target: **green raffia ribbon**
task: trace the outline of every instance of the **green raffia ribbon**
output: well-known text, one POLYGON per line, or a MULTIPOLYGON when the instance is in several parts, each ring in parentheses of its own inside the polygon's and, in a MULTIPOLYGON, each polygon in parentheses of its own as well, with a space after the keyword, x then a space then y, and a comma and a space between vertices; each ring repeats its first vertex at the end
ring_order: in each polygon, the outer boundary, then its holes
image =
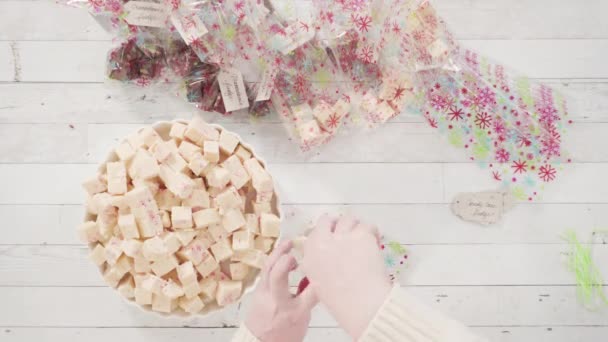
POLYGON ((577 285, 577 294, 579 298, 587 308, 593 308, 594 304, 603 303, 608 305, 608 299, 604 293, 603 288, 603 280, 599 271, 593 261, 591 247, 586 247, 580 243, 574 231, 570 230, 565 233, 563 237, 569 244, 571 248, 571 252, 568 258, 568 267, 570 271, 574 273, 577 285))

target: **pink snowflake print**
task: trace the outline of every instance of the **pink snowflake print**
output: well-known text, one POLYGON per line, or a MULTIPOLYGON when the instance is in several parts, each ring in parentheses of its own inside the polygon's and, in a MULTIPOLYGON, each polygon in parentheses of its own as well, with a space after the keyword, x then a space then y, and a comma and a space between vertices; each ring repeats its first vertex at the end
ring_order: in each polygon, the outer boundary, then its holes
POLYGON ((350 96, 346 94, 342 94, 342 98, 348 103, 352 102, 351 101, 351 100, 350 96))
POLYGON ((487 105, 492 105, 495 101, 495 95, 494 93, 490 88, 486 87, 480 91, 476 97, 475 102, 477 104, 482 107, 489 106, 487 105))
POLYGON ((302 94, 306 91, 307 85, 307 81, 304 75, 300 74, 299 73, 296 77, 295 83, 294 86, 297 93, 302 94))
POLYGON ((427 121, 432 128, 437 128, 438 126, 438 121, 433 118, 427 118, 427 121))
POLYGON ((337 113, 334 113, 330 115, 330 117, 326 120, 325 124, 328 128, 333 129, 337 128, 338 125, 340 121, 340 116, 337 115, 337 113))
POLYGON ((518 160, 519 161, 514 161, 512 167, 514 169, 514 173, 516 174, 518 173, 522 173, 522 174, 527 171, 527 166, 526 161, 518 160))
POLYGON ((519 147, 527 147, 531 145, 531 140, 524 136, 519 136, 518 139, 518 143, 519 147))
POLYGON ((496 161, 500 163, 504 163, 508 161, 510 157, 510 153, 503 148, 496 150, 496 161))
POLYGON ((245 4, 243 0, 239 1, 235 4, 235 10, 238 11, 243 11, 245 4))
POLYGON ((185 16, 182 21, 184 28, 189 29, 196 28, 197 24, 195 20, 194 19, 194 14, 191 15, 185 16))
POLYGON ((305 23, 300 21, 300 25, 301 29, 303 29, 307 31, 305 32, 309 32, 309 25, 305 23))
POLYGON ((462 109, 455 106, 451 106, 448 115, 450 119, 450 121, 454 121, 454 120, 458 121, 464 118, 464 112, 462 109))
POLYGON ((177 10, 179 8, 181 0, 170 0, 170 2, 172 9, 177 10))
POLYGON ((357 23, 358 28, 360 32, 368 32, 372 22, 371 17, 367 16, 362 17, 358 18, 357 23))
POLYGON ((494 132, 498 134, 499 135, 501 135, 506 132, 506 129, 503 121, 501 120, 495 120, 493 126, 494 132))
POLYGON ((401 32, 401 28, 397 23, 393 23, 392 27, 391 29, 393 33, 399 35, 401 32))
POLYGON ((117 0, 111 0, 106 3, 106 7, 110 10, 110 12, 119 14, 119 13, 122 9, 121 3, 117 0))
POLYGON ((406 89, 406 88, 400 86, 396 88, 394 93, 393 100, 397 101, 402 99, 405 93, 406 89))
POLYGON ((499 172, 497 171, 493 171, 493 177, 496 181, 500 181, 502 180, 499 172))
POLYGON ((442 110, 446 108, 447 106, 448 100, 447 102, 446 98, 440 95, 433 95, 431 98, 431 106, 436 110, 442 110))
POLYGON ((96 10, 98 10, 103 6, 104 0, 89 0, 89 4, 96 10))
POLYGON ((539 175, 544 182, 548 182, 554 180, 556 175, 556 169, 552 167, 553 166, 546 164, 548 165, 541 166, 539 171, 539 175))
POLYGON ((489 127, 491 123, 491 119, 490 115, 486 112, 482 112, 482 113, 477 114, 475 118, 475 123, 479 128, 484 129, 488 128, 489 127))
POLYGON ((538 108, 538 110, 540 114, 539 122, 540 122, 548 126, 552 126, 559 118, 557 110, 550 104, 545 106, 538 108))
POLYGON ((555 139, 554 138, 550 138, 545 140, 541 140, 542 147, 540 152, 548 158, 552 157, 553 156, 559 156, 560 154, 560 146, 559 142, 555 139))
POLYGON ((363 62, 368 64, 373 62, 373 51, 372 47, 368 46, 366 46, 362 48, 362 49, 360 58, 363 62))
POLYGON ((151 80, 147 77, 142 77, 138 79, 137 79, 136 83, 138 86, 145 87, 151 84, 151 80))

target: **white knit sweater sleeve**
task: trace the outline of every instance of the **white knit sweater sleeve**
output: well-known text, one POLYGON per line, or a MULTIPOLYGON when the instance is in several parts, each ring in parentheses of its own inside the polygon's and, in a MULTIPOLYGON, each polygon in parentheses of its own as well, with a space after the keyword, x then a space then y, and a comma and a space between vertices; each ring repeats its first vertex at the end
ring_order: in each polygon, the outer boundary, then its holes
POLYGON ((449 341, 454 342, 480 342, 484 340, 471 332, 467 327, 456 321, 445 316, 439 312, 420 302, 398 286, 395 286, 359 340, 359 342, 428 342, 432 341, 437 342, 449 341))

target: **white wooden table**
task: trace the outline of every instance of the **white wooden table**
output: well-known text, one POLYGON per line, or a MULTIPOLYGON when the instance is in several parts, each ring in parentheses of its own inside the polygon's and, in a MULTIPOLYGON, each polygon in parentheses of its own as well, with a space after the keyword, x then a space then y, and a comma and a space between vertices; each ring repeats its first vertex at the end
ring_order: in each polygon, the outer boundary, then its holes
MULTIPOLYGON (((558 234, 572 227, 586 240, 594 227, 608 227, 608 62, 608 22, 603 18, 608 9, 606 0, 436 0, 436 5, 455 33, 466 44, 534 78, 544 80, 572 97, 573 124, 568 136, 575 161, 546 192, 543 202, 519 205, 497 226, 483 228, 461 222, 450 214, 447 204, 457 192, 489 189, 494 185, 486 171, 479 170, 418 118, 404 115, 373 133, 337 142, 308 161, 296 153, 293 144, 288 144, 281 124, 270 119, 253 127, 245 122, 223 120, 227 127, 242 134, 269 161, 284 198, 287 219, 285 227, 290 233, 323 211, 351 211, 380 226, 387 233, 406 245, 412 256, 403 281, 420 299, 473 327, 478 333, 496 341, 606 341, 608 337, 608 310, 587 312, 576 299, 574 281, 563 265, 563 253, 569 250, 558 234)), ((3 223, 0 236, 0 340, 5 341, 148 341, 228 341, 248 304, 208 318, 166 319, 141 312, 124 304, 117 294, 105 287, 74 233, 82 215, 83 192, 79 185, 119 138, 143 124, 176 117, 189 118, 195 110, 166 92, 131 88, 104 81, 105 54, 110 46, 109 37, 84 11, 60 7, 43 0, 0 0, 0 217, 3 223)), ((327 313, 320 308, 314 313, 309 341, 348 341, 327 313)), ((608 279, 608 245, 597 243, 593 248, 603 274, 608 279)))

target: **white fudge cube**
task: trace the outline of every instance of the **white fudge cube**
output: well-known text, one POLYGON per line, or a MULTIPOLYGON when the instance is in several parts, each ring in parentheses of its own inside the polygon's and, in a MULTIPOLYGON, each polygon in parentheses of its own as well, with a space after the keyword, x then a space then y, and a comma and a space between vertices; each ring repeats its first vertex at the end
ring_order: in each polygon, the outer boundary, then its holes
POLYGON ((117 147, 114 150, 119 159, 123 161, 127 161, 134 157, 134 156, 136 152, 134 148, 126 141, 124 141, 117 147))
POLYGON ((78 229, 78 234, 81 241, 85 243, 92 243, 98 241, 100 241, 100 237, 99 230, 97 223, 93 221, 87 221, 80 225, 78 229))
POLYGON ((135 301, 137 304, 142 306, 145 305, 151 305, 152 303, 152 292, 151 292, 139 287, 136 287, 134 291, 135 301))
POLYGON ((192 208, 188 207, 177 206, 173 207, 171 212, 172 226, 175 229, 189 229, 193 227, 192 212, 192 208))
POLYGON ((131 134, 126 138, 126 139, 131 146, 136 150, 141 147, 146 147, 144 143, 143 138, 139 133, 140 132, 135 132, 131 134))
POLYGON ((163 237, 163 241, 167 249, 168 254, 173 254, 177 252, 182 246, 180 239, 178 237, 177 233, 173 232, 169 232, 163 237))
POLYGON ((183 288, 185 296, 185 297, 189 299, 194 297, 198 297, 201 291, 199 283, 196 281, 185 284, 183 284, 183 288))
POLYGON ((236 155, 232 155, 223 162, 222 164, 225 169, 229 171, 230 175, 230 180, 233 186, 237 189, 241 189, 244 185, 248 183, 250 179, 250 177, 240 160, 236 155))
POLYGON ((167 281, 162 288, 161 293, 165 296, 171 299, 176 299, 184 295, 184 291, 182 287, 176 283, 171 280, 167 281))
POLYGON ((195 227, 199 229, 202 228, 207 227, 211 225, 220 223, 221 219, 219 214, 218 209, 212 208, 214 209, 204 209, 193 213, 193 218, 195 223, 195 227))
POLYGON ((192 262, 191 261, 187 261, 178 266, 177 269, 176 269, 179 281, 183 284, 188 284, 193 282, 197 282, 197 275, 192 262))
POLYGON ((134 257, 134 269, 136 273, 149 273, 151 270, 151 264, 147 259, 142 256, 144 255, 138 255, 134 257))
POLYGON ((233 154, 236 148, 239 143, 238 137, 233 133, 224 130, 220 133, 219 142, 219 147, 223 153, 228 154, 228 155, 233 154))
POLYGON ((243 230, 239 230, 234 232, 232 236, 232 249, 236 251, 237 250, 243 250, 250 249, 254 248, 254 235, 247 231, 243 230))
POLYGON ((157 312, 166 313, 170 313, 174 311, 177 307, 177 300, 169 298, 167 296, 160 294, 154 294, 152 300, 152 310, 157 312))
POLYGON ((197 176, 201 176, 207 168, 211 165, 212 165, 208 160, 204 158, 202 154, 198 153, 193 155, 188 164, 188 168, 197 176))
POLYGON ((260 269, 263 268, 264 264, 266 261, 267 255, 261 251, 257 249, 248 249, 250 250, 235 251, 231 261, 239 262, 243 262, 249 266, 260 269))
POLYGON ((235 153, 233 154, 235 155, 243 162, 246 160, 250 159, 252 157, 252 153, 243 146, 241 145, 239 145, 236 149, 235 153))
POLYGON ((259 236, 255 238, 254 244, 254 248, 259 250, 267 254, 271 251, 274 245, 275 241, 275 239, 262 236, 259 236))
POLYGON ((242 288, 242 281, 219 281, 216 296, 217 302, 219 306, 226 306, 237 302, 241 296, 242 288))
POLYGON ((260 215, 264 213, 272 213, 272 208, 270 202, 254 202, 253 204, 254 212, 256 215, 260 215))
POLYGON ((147 260, 152 261, 158 261, 168 257, 169 256, 168 251, 163 239, 158 236, 153 236, 155 237, 145 240, 142 247, 142 251, 143 255, 147 260))
POLYGON ((87 212, 97 215, 104 209, 108 206, 111 206, 112 197, 109 193, 104 192, 95 194, 87 199, 87 212))
POLYGON ((249 266, 243 263, 238 262, 240 263, 231 263, 229 267, 230 271, 230 276, 232 280, 235 280, 240 281, 245 279, 249 271, 249 266))
POLYGON ((217 261, 220 262, 230 259, 234 253, 232 249, 228 240, 219 240, 214 244, 210 246, 210 249, 214 256, 217 261))
POLYGON ((137 188, 132 190, 125 195, 125 201, 129 206, 133 215, 134 215, 139 229, 139 235, 143 238, 147 238, 162 233, 163 229, 163 226, 158 207, 151 192, 146 186, 142 188, 137 188))
POLYGON ((220 211, 225 212, 230 209, 240 208, 242 204, 241 198, 237 190, 234 186, 230 186, 222 192, 216 196, 215 200, 215 204, 220 207, 220 211))
POLYGON ((90 252, 89 257, 89 258, 95 265, 100 266, 105 262, 105 249, 102 244, 97 244, 94 249, 90 252))
POLYGON ((193 191, 190 197, 187 198, 182 201, 182 205, 185 206, 191 207, 193 211, 197 211, 203 209, 210 208, 210 202, 209 193, 203 188, 197 188, 193 190, 193 191))
POLYGON ((240 209, 228 209, 224 214, 222 221, 225 231, 232 232, 241 228, 245 226, 246 222, 243 214, 240 209))
POLYGON ((178 153, 188 162, 190 162, 194 156, 201 153, 201 148, 198 146, 187 141, 182 141, 179 146, 178 153))
POLYGON ((201 118, 195 115, 189 123, 185 132, 185 137, 198 145, 202 145, 203 141, 210 140, 217 141, 219 138, 219 133, 217 129, 208 124, 201 118))
POLYGON ((245 213, 245 218, 246 222, 245 229, 246 230, 253 234, 259 235, 259 217, 257 214, 251 213, 247 213, 246 215, 245 213))
POLYGON ((164 210, 171 210, 175 206, 180 206, 182 200, 180 199, 168 189, 160 189, 155 196, 155 200, 157 204, 159 209, 164 210))
POLYGON ((194 296, 190 298, 185 298, 183 297, 179 299, 179 307, 186 312, 191 314, 195 314, 200 312, 204 307, 205 306, 202 300, 198 296, 194 296))
POLYGON ((156 177, 159 173, 159 167, 157 162, 155 158, 147 151, 143 149, 138 149, 129 166, 128 171, 129 176, 133 179, 147 179, 156 177))
POLYGON ((160 186, 159 182, 157 178, 147 179, 140 179, 136 178, 138 179, 132 179, 133 188, 137 188, 146 187, 150 190, 151 194, 154 196, 159 192, 160 186))
POLYGON ((178 265, 177 259, 174 255, 170 255, 163 258, 158 259, 151 264, 151 268, 154 273, 159 276, 163 276, 175 269, 178 265))
POLYGON ((162 164, 167 166, 173 170, 177 172, 186 172, 188 169, 188 164, 179 153, 175 152, 172 152, 163 162, 162 164))
POLYGON ((145 146, 149 148, 151 147, 162 140, 162 139, 159 135, 153 128, 149 127, 145 127, 139 131, 139 134, 145 146))
POLYGON ((260 217, 260 231, 262 236, 278 238, 280 234, 280 218, 273 214, 263 213, 260 217))
POLYGON ((124 254, 130 257, 135 258, 141 254, 142 252, 143 243, 141 241, 134 239, 130 239, 126 240, 122 240, 121 248, 124 254))
POLYGON ((114 229, 117 224, 118 216, 118 210, 108 202, 101 210, 99 210, 96 222, 99 229, 100 236, 104 240, 112 234, 114 229))
POLYGON ((203 155, 205 159, 212 163, 216 163, 218 162, 220 158, 219 145, 217 141, 206 141, 204 142, 203 151, 203 155))
POLYGON ((124 215, 128 214, 130 213, 130 209, 125 199, 124 195, 119 195, 117 196, 112 196, 110 201, 111 205, 117 208, 118 208, 118 213, 124 215))
POLYGON ((195 266, 198 272, 200 273, 202 277, 206 277, 213 272, 219 268, 219 264, 209 251, 204 251, 203 255, 202 260, 199 264, 195 266))
POLYGON ((187 245, 187 244, 191 242, 197 234, 197 232, 193 230, 180 230, 175 232, 175 233, 177 237, 180 241, 183 246, 187 245))
POLYGON ((172 224, 171 220, 171 216, 169 212, 167 211, 161 211, 161 217, 162 223, 164 228, 170 228, 172 224))
POLYGON ((154 145, 151 149, 151 151, 155 159, 159 162, 163 162, 167 160, 172 153, 178 152, 177 146, 174 140, 168 141, 162 141, 154 145))
POLYGON ((212 237, 213 241, 218 241, 224 239, 225 239, 229 236, 229 232, 225 230, 223 226, 220 224, 213 224, 215 225, 210 225, 208 228, 208 232, 211 237, 212 237))
POLYGON ((135 239, 139 238, 139 233, 135 218, 131 213, 127 215, 119 215, 118 220, 118 225, 120 229, 122 235, 124 239, 135 239))
POLYGON ((184 135, 187 127, 186 125, 178 122, 174 122, 170 130, 169 135, 171 138, 176 139, 182 140, 184 139, 184 135))
POLYGON ((264 192, 273 191, 274 187, 272 179, 266 170, 262 166, 257 159, 252 158, 245 161, 244 166, 247 171, 251 177, 253 186, 258 192, 264 192))
POLYGON ((200 289, 203 297, 206 302, 210 302, 214 300, 215 301, 218 282, 214 277, 209 277, 202 279, 199 283, 200 289))
POLYGON ((178 251, 178 256, 183 259, 190 261, 195 265, 199 264, 205 257, 208 249, 212 243, 212 241, 202 238, 197 237, 187 245, 182 248, 178 251))
POLYGON ((115 265, 119 258, 123 254, 122 247, 122 240, 112 237, 104 247, 105 247, 104 253, 106 262, 110 265, 115 265))
POLYGON ((130 277, 121 282, 118 286, 117 290, 122 296, 128 299, 130 299, 134 298, 135 294, 134 293, 135 288, 134 286, 133 279, 130 277))
MULTIPOLYGON (((163 279, 155 275, 151 274, 148 274, 141 278, 139 286, 138 284, 138 288, 140 286, 144 289, 153 293, 154 294, 160 294, 164 285, 166 281, 163 279)), ((136 279, 136 284, 137 282, 137 277, 136 279)))
POLYGON ((194 184, 192 180, 187 176, 181 172, 177 172, 165 165, 161 165, 159 175, 161 179, 169 190, 182 200, 189 197, 194 189, 194 184))
POLYGON ((82 186, 89 195, 92 196, 98 193, 101 193, 107 191, 107 186, 106 182, 103 181, 100 176, 96 176, 86 181, 82 184, 82 186))
POLYGON ((256 191, 256 196, 255 201, 259 203, 270 203, 272 200, 274 193, 273 189, 269 191, 256 191))

